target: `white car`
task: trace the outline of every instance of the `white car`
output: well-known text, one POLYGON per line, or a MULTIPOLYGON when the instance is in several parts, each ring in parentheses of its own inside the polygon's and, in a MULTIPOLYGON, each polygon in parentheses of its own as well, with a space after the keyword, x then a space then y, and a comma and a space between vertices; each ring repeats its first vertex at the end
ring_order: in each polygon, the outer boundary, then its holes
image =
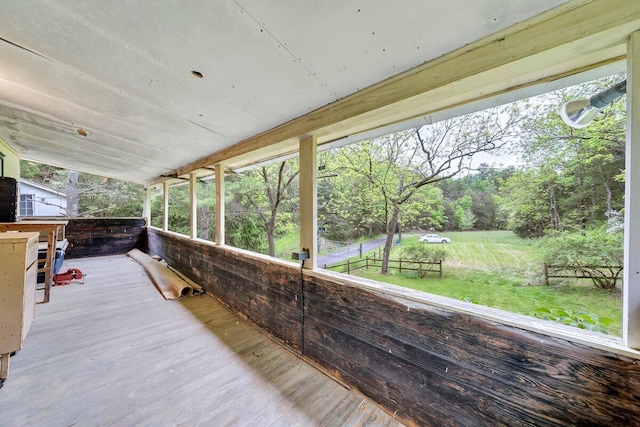
POLYGON ((435 234, 429 234, 422 236, 419 240, 420 242, 433 243, 450 243, 451 239, 446 237, 435 234))

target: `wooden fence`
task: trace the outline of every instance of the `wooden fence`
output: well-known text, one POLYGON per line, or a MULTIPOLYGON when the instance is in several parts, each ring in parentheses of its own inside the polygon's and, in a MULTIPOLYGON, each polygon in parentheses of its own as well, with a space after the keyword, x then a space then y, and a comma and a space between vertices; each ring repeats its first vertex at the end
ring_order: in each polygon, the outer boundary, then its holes
POLYGON ((589 279, 593 280, 594 276, 585 274, 584 269, 598 271, 600 276, 607 279, 618 280, 622 270, 622 267, 616 266, 569 266, 553 265, 543 264, 544 276, 544 281, 545 285, 549 285, 549 278, 589 279))
MULTIPOLYGON (((399 259, 395 260, 389 259, 389 269, 394 269, 400 272, 405 271, 417 271, 438 273, 441 278, 442 276, 442 261, 438 262, 433 262, 411 261, 399 259)), ((358 260, 347 260, 346 263, 336 264, 330 266, 324 265, 323 268, 328 269, 339 269, 344 267, 347 274, 351 274, 352 271, 356 271, 362 269, 368 269, 371 267, 381 267, 382 259, 378 258, 374 255, 374 256, 358 260)))

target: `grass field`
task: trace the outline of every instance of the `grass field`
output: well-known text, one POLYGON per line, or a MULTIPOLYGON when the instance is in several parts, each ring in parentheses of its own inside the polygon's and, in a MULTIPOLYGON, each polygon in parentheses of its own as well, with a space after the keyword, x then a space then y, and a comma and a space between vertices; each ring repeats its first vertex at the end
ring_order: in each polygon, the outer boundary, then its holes
MULTIPOLYGON (((447 250, 447 258, 443 265, 443 278, 432 275, 422 279, 411 273, 391 273, 383 276, 373 269, 357 272, 360 276, 409 288, 527 315, 534 316, 537 308, 544 307, 555 310, 583 311, 591 315, 612 319, 613 323, 607 327, 608 334, 621 336, 622 305, 620 292, 610 292, 595 288, 589 280, 574 280, 545 286, 542 277, 541 249, 538 241, 523 239, 508 231, 491 231, 487 232, 465 232, 445 233, 453 242, 442 246, 447 250)), ((419 235, 405 235, 400 247, 394 248, 391 258, 398 259, 401 247, 417 241, 419 235)))

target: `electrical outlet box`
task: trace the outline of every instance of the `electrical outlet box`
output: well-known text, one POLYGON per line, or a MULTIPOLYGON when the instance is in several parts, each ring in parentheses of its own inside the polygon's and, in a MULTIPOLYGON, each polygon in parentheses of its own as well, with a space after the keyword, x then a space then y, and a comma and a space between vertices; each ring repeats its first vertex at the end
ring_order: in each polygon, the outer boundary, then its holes
POLYGON ((309 258, 310 257, 309 252, 308 250, 301 250, 303 251, 293 252, 292 255, 292 259, 300 261, 301 260, 305 260, 309 258))

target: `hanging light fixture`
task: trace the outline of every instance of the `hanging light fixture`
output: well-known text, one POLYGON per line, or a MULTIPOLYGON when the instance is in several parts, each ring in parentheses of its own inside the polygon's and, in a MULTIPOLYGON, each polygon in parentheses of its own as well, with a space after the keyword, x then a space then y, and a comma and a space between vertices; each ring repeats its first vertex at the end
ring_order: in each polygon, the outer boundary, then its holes
POLYGON ((574 128, 583 128, 590 124, 598 111, 616 100, 626 93, 626 79, 599 93, 592 96, 588 99, 583 99, 566 102, 561 108, 560 114, 564 122, 568 125, 574 128))

